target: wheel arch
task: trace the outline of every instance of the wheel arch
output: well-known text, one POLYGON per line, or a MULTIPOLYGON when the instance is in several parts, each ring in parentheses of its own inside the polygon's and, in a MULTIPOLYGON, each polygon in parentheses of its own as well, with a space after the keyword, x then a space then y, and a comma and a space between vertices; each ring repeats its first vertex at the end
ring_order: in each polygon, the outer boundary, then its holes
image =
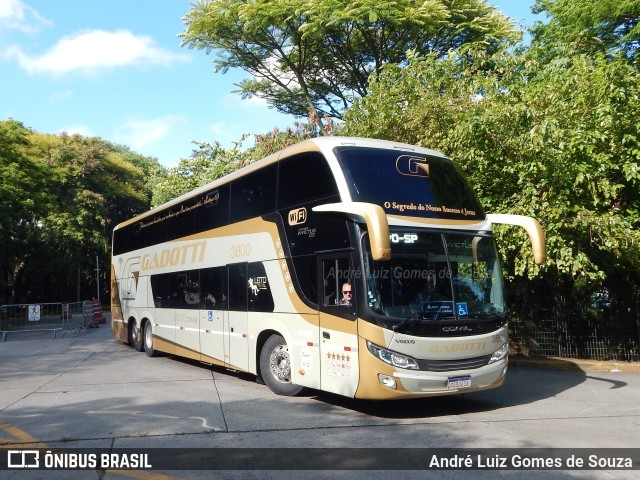
POLYGON ((270 328, 261 331, 258 336, 256 341, 255 358, 256 372, 258 377, 261 377, 260 356, 265 343, 271 335, 281 335, 286 340, 286 336, 281 332, 272 328, 270 328))

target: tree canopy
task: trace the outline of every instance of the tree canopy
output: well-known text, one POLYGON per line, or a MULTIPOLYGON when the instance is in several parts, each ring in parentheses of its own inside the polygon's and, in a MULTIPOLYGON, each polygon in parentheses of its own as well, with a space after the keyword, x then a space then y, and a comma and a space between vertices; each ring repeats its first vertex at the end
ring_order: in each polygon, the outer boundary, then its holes
POLYGON ((520 37, 512 22, 484 0, 401 0, 397 1, 349 0, 252 0, 240 2, 233 0, 199 0, 192 5, 184 19, 185 31, 181 36, 184 46, 216 53, 215 68, 224 73, 230 68, 241 68, 252 76, 238 85, 243 96, 257 96, 281 112, 298 116, 310 116, 321 125, 324 116, 339 119, 355 98, 367 95, 369 74, 379 72, 386 63, 399 64, 406 62, 406 51, 411 50, 424 54, 444 55, 450 50, 470 45, 491 52, 506 41, 515 40, 520 37))
MULTIPOLYGON (((443 59, 415 57, 406 68, 389 67, 372 82, 370 95, 358 101, 345 117, 345 133, 406 141, 442 150, 456 161, 470 178, 488 211, 526 214, 540 219, 547 234, 549 262, 547 267, 576 280, 596 285, 605 278, 624 270, 635 278, 640 278, 640 134, 640 78, 635 69, 623 61, 608 61, 602 56, 577 55, 570 58, 557 58, 549 63, 527 57, 503 53, 485 61, 499 67, 491 71, 481 68, 479 61, 470 66, 453 55, 443 59)), ((539 272, 533 264, 526 238, 517 231, 500 232, 508 271, 536 276, 539 272)))
MULTIPOLYGON (((115 225, 149 208, 153 183, 162 177, 163 168, 155 160, 135 154, 125 147, 111 144, 100 139, 63 134, 58 136, 38 133, 13 120, 0 122, 0 302, 71 300, 82 294, 84 298, 95 296, 95 257, 99 256, 102 272, 108 272, 111 233, 115 225)), ((108 284, 103 280, 103 288, 108 284)))
POLYGON ((571 45, 577 52, 589 54, 603 53, 609 56, 621 56, 637 64, 640 59, 640 27, 637 23, 640 19, 640 3, 636 0, 537 0, 532 10, 536 13, 542 13, 548 15, 548 21, 537 23, 532 29, 533 44, 545 55, 554 54, 558 45, 571 45))

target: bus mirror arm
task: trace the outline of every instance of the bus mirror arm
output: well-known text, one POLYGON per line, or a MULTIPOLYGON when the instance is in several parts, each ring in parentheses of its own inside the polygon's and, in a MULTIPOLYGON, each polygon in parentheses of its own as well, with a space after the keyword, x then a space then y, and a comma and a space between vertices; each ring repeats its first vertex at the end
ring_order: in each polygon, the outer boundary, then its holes
POLYGON ((537 220, 531 217, 519 215, 503 214, 487 214, 487 220, 492 223, 514 225, 519 226, 525 229, 529 236, 533 250, 535 263, 542 266, 546 261, 546 242, 544 233, 541 226, 537 220))
POLYGON ((372 256, 374 260, 389 260, 391 257, 391 250, 389 232, 389 228, 386 215, 381 206, 374 204, 362 202, 342 202, 340 203, 324 204, 311 208, 315 212, 333 212, 346 214, 351 219, 358 222, 366 224, 368 231, 372 256))

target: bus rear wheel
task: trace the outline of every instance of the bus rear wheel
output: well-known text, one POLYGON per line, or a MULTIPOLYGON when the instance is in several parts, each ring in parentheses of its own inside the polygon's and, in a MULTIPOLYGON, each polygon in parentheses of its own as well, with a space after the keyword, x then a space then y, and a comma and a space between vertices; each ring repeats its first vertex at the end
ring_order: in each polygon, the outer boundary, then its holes
POLYGON ((261 351, 260 358, 260 368, 262 378, 271 391, 279 395, 289 396, 293 396, 299 393, 304 387, 291 383, 291 360, 287 344, 283 337, 278 334, 274 334, 267 339, 261 351))
POLYGON ((138 322, 134 319, 130 322, 129 333, 129 345, 139 352, 143 351, 143 342, 141 337, 141 333, 139 330, 138 322))
POLYGON ((153 332, 151 324, 148 320, 144 326, 143 336, 144 344, 144 349, 147 356, 152 357, 157 356, 157 353, 153 346, 153 332))

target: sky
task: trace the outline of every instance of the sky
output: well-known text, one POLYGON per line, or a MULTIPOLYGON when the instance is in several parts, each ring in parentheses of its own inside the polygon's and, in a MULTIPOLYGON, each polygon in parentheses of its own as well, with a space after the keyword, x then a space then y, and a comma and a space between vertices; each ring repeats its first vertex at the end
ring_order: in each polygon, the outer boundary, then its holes
MULTIPOLYGON (((277 112, 259 99, 242 99, 234 85, 249 75, 238 69, 224 74, 214 72, 212 55, 180 46, 179 34, 184 31, 183 17, 189 10, 190 2, 185 0, 0 0, 0 120, 13 119, 40 133, 54 134, 67 133, 98 137, 123 145, 140 154, 157 158, 164 167, 175 167, 181 159, 188 158, 194 148, 193 141, 219 142, 227 148, 245 133, 266 133, 275 127, 284 128, 293 124, 295 118, 277 112)), ((530 26, 534 19, 529 9, 535 0, 496 0, 489 2, 518 23, 530 26)))

